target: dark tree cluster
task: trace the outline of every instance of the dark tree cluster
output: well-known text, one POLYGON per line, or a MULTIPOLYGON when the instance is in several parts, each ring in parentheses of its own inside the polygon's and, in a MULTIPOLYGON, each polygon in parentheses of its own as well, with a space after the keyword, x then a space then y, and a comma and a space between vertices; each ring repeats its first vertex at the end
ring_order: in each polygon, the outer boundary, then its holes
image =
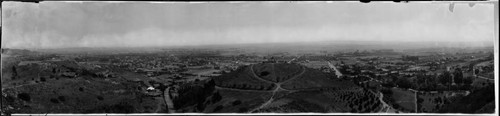
POLYGON ((27 93, 21 93, 17 95, 18 98, 23 100, 26 101, 30 101, 31 99, 30 95, 27 93))
POLYGON ((202 111, 206 108, 205 107, 209 101, 207 101, 210 96, 212 96, 211 102, 219 101, 222 98, 218 92, 214 92, 215 90, 215 84, 214 80, 210 80, 206 82, 199 82, 199 84, 185 85, 181 87, 178 91, 179 97, 177 97, 173 99, 174 105, 176 108, 187 106, 196 105, 196 107, 195 107, 197 111, 202 111))
MULTIPOLYGON (((439 112, 445 113, 449 112, 458 113, 477 113, 479 112, 475 112, 478 111, 486 105, 491 102, 495 102, 495 90, 494 85, 487 85, 489 86, 474 91, 467 96, 460 98, 449 104, 443 107, 439 112)), ((491 111, 484 111, 478 113, 493 113, 495 111, 493 110, 491 111)))

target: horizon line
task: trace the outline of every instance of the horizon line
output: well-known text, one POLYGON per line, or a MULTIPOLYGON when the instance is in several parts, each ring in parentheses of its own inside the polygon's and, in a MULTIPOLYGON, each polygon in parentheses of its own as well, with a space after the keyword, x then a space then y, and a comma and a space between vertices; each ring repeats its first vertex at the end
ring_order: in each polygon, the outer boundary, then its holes
MULTIPOLYGON (((211 44, 189 45, 166 45, 160 46, 162 45, 142 46, 104 46, 88 47, 84 46, 66 47, 55 47, 37 48, 33 47, 31 48, 27 47, 23 48, 19 47, 3 47, 2 45, 1 49, 16 49, 37 50, 57 49, 80 48, 103 48, 107 49, 120 48, 174 48, 195 47, 206 47, 219 46, 242 45, 248 45, 269 44, 308 44, 322 42, 327 42, 321 44, 335 44, 334 42, 349 44, 344 42, 356 42, 377 43, 393 43, 391 44, 398 43, 468 43, 472 42, 477 44, 480 43, 489 43, 489 41, 463 41, 465 40, 459 41, 461 40, 455 41, 428 41, 430 40, 424 41, 392 41, 394 40, 389 41, 363 40, 322 40, 318 41, 303 41, 283 42, 261 42, 239 43, 231 43, 211 44)), ((499 45, 493 41, 492 40, 492 45, 484 45, 480 47, 493 47, 497 45, 499 45)))

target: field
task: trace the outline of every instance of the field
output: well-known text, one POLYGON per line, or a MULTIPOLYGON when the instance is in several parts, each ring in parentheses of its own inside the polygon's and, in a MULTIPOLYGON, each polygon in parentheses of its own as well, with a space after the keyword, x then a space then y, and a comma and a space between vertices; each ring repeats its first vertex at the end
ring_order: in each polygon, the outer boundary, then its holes
POLYGON ((184 73, 196 75, 211 75, 215 73, 215 72, 219 72, 221 70, 209 69, 190 69, 187 71, 182 73, 184 73))
POLYGON ((419 92, 418 97, 423 100, 419 103, 419 109, 418 107, 419 112, 437 112, 440 108, 444 106, 444 104, 449 102, 448 97, 446 94, 442 93, 420 93, 419 92))
POLYGON ((306 63, 302 63, 302 65, 303 65, 310 68, 319 69, 322 67, 328 67, 328 66, 327 62, 321 61, 310 61, 306 63))
POLYGON ((232 88, 248 89, 259 90, 269 90, 275 87, 272 83, 268 83, 257 79, 251 74, 251 72, 250 68, 246 67, 241 67, 234 71, 217 77, 213 77, 217 86, 232 88))
POLYGON ((392 105, 397 109, 401 109, 404 112, 415 112, 415 96, 414 92, 406 90, 404 90, 396 88, 391 88, 392 94, 387 96, 388 98, 393 99, 392 105))
POLYGON ((208 105, 204 111, 203 112, 224 113, 238 112, 242 113, 246 112, 252 108, 257 107, 263 103, 272 96, 270 92, 244 92, 232 90, 226 90, 218 89, 217 91, 219 92, 222 97, 223 98, 219 101, 213 104, 208 105))
POLYGON ((133 81, 137 81, 148 80, 148 77, 147 79, 145 75, 144 77, 144 75, 132 72, 127 72, 126 71, 118 73, 120 74, 119 76, 127 80, 133 81))
POLYGON ((254 72, 252 73, 254 73, 263 79, 270 81, 276 82, 278 80, 276 80, 277 78, 275 73, 274 72, 274 67, 272 63, 268 63, 264 64, 254 65, 250 67, 254 72))
MULTIPOLYGON (((220 98, 213 94, 208 97, 197 101, 210 101, 208 102, 199 102, 198 105, 184 105, 177 111, 184 112, 195 112, 199 111, 206 112, 251 112, 255 113, 262 112, 348 112, 378 112, 381 108, 381 104, 378 97, 371 92, 356 85, 350 81, 346 80, 342 80, 335 78, 330 78, 329 75, 315 69, 305 67, 295 64, 258 64, 256 66, 258 71, 268 71, 271 73, 277 73, 281 75, 295 75, 293 79, 281 84, 282 89, 277 89, 277 91, 267 91, 275 88, 265 89, 257 89, 251 87, 260 84, 274 84, 261 80, 253 75, 250 67, 241 67, 236 71, 213 78, 216 86, 216 91, 220 94, 220 98), (208 99, 216 99, 214 100, 206 100, 208 99)), ((199 91, 201 90, 192 88, 188 91, 199 91)), ((279 85, 281 83, 275 83, 279 85)))
POLYGON ((280 82, 288 79, 302 72, 302 69, 300 65, 291 64, 279 63, 268 63, 264 64, 257 64, 252 66, 254 73, 263 79, 270 81, 276 82, 280 82))
POLYGON ((298 92, 292 93, 288 95, 277 99, 270 104, 266 107, 255 112, 281 112, 285 113, 302 112, 315 112, 319 113, 324 112, 359 112, 364 113, 371 112, 375 112, 379 110, 381 105, 376 96, 365 90, 358 88, 359 89, 341 90, 334 89, 326 90, 328 89, 323 90, 305 91, 298 92))
POLYGON ((492 65, 495 63, 492 61, 486 61, 484 62, 479 63, 475 66, 485 66, 492 65))
POLYGON ((272 68, 275 70, 273 71, 276 75, 277 81, 274 82, 281 82, 285 80, 287 80, 293 77, 298 75, 303 71, 303 67, 299 65, 293 64, 278 63, 273 66, 277 68, 272 68))
POLYGON ((334 76, 321 72, 321 71, 309 68, 306 68, 306 69, 305 73, 294 79, 282 84, 282 88, 293 90, 320 88, 329 88, 333 87, 340 88, 349 88, 355 86, 352 82, 344 82, 344 80, 341 80, 334 78, 334 76))
POLYGON ((487 86, 489 84, 493 84, 493 81, 491 81, 481 78, 475 78, 472 84, 473 87, 477 88, 481 88, 487 86))
POLYGON ((161 112, 164 110, 160 107, 163 102, 161 97, 149 97, 142 94, 138 89, 141 85, 137 83, 125 81, 120 81, 120 79, 103 79, 84 77, 79 77, 77 78, 63 78, 56 80, 48 80, 43 83, 27 85, 5 90, 3 91, 7 94, 7 98, 11 99, 8 104, 13 105, 21 105, 22 107, 17 111, 25 113, 52 113, 50 112, 65 113, 76 112, 89 113, 122 112, 120 113, 133 112, 161 112))
POLYGON ((151 79, 157 82, 165 83, 169 83, 173 81, 173 79, 170 79, 174 77, 173 75, 165 74, 162 75, 157 76, 153 77, 150 77, 151 79))

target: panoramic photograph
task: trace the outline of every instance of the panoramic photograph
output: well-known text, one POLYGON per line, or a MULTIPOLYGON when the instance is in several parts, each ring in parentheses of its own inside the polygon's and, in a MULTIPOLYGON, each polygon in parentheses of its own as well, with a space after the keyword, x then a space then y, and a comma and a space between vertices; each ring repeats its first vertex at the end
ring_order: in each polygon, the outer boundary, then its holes
POLYGON ((2 2, 1 17, 1 115, 100 114, 291 114, 373 114, 377 115, 392 114, 462 114, 469 115, 474 114, 498 115, 498 2, 483 1, 479 2, 411 2, 402 3, 376 2, 372 3, 350 2, 41 2, 37 3, 17 2, 2 2))

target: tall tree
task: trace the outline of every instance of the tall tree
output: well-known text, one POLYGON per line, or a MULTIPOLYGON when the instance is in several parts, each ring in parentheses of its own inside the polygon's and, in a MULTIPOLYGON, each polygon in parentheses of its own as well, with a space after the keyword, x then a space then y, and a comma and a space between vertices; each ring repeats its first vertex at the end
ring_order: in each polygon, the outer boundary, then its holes
POLYGON ((12 75, 12 79, 15 79, 17 76, 18 75, 17 70, 15 66, 12 66, 12 73, 13 71, 12 75))
POLYGON ((446 71, 440 76, 439 80, 440 82, 440 83, 444 85, 448 85, 451 84, 451 76, 450 72, 446 71))
POLYGON ((456 68, 458 69, 455 69, 454 76, 454 82, 457 84, 463 84, 463 74, 461 69, 460 68, 456 68))

